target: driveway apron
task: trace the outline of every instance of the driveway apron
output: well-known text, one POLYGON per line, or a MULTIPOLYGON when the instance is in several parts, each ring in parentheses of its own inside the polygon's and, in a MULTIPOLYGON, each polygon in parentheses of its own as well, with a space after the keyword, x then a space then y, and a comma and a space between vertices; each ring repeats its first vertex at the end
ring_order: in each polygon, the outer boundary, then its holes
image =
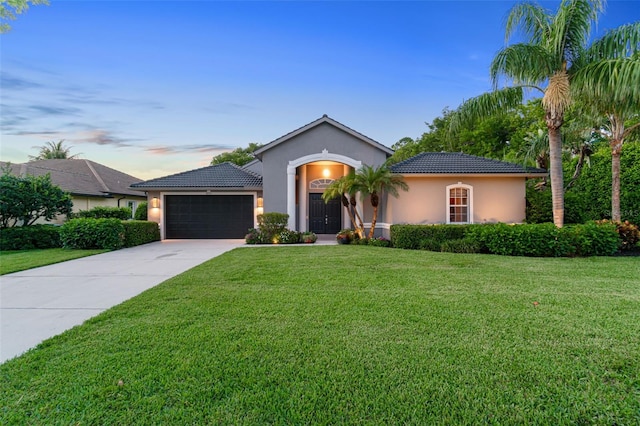
POLYGON ((110 308, 168 279, 223 253, 244 244, 244 240, 166 240, 131 248, 124 249, 6 275, 0 277, 0 363, 19 355, 46 339, 61 333, 110 308))

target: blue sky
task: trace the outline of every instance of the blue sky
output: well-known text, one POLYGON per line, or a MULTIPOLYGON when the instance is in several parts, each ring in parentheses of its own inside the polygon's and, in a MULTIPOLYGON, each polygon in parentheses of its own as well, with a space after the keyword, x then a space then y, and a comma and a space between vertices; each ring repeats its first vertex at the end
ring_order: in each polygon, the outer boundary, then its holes
MULTIPOLYGON (((445 107, 455 108, 464 100, 490 90, 488 66, 495 53, 504 45, 504 17, 515 1, 320 1, 245 2, 189 1, 51 1, 50 6, 34 6, 12 23, 12 31, 0 36, 1 110, 2 126, 0 160, 18 163, 27 161, 46 142, 64 139, 72 152, 145 180, 208 165, 214 155, 254 142, 267 143, 326 114, 389 147, 403 137, 418 137, 445 107)), ((640 19, 640 1, 610 1, 595 34, 640 19)), ((540 2, 553 11, 560 2, 540 2)))

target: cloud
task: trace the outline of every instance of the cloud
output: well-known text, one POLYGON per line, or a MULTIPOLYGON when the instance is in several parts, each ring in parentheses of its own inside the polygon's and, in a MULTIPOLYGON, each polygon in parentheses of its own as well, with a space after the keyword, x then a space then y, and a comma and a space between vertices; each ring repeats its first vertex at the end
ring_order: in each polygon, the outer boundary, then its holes
POLYGON ((64 107, 41 105, 32 105, 27 107, 30 110, 39 112, 44 115, 78 115, 84 112, 80 109, 71 107, 64 107))
POLYGON ((143 149, 147 152, 157 155, 167 155, 181 153, 188 153, 192 152, 199 153, 209 153, 213 151, 223 151, 228 150, 233 148, 225 145, 211 144, 203 144, 201 145, 183 145, 161 146, 154 146, 143 149))
POLYGON ((82 143, 93 144, 101 146, 128 147, 136 146, 131 143, 132 139, 126 139, 115 136, 110 131, 102 129, 93 129, 80 132, 70 140, 75 142, 82 143))
POLYGON ((0 72, 0 85, 3 90, 23 90, 43 87, 43 85, 39 83, 22 78, 13 76, 8 73, 4 72, 0 72))

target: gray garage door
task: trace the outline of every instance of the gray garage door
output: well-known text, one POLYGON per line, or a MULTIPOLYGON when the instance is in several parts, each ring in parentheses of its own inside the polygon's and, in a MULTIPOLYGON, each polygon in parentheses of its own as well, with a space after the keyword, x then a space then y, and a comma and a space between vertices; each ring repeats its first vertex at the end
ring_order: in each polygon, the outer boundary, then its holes
POLYGON ((231 239, 244 238, 249 228, 254 227, 253 195, 168 195, 165 198, 165 219, 166 225, 165 238, 170 239, 231 239))

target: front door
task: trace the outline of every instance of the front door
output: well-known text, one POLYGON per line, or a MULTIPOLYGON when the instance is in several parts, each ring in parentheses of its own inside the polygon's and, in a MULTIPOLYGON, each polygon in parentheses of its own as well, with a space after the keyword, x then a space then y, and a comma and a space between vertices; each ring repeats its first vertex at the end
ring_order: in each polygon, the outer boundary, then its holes
POLYGON ((309 226, 311 231, 317 234, 334 234, 340 231, 341 227, 341 213, 342 205, 339 198, 335 198, 326 203, 322 198, 322 194, 318 193, 311 193, 309 200, 309 226))

